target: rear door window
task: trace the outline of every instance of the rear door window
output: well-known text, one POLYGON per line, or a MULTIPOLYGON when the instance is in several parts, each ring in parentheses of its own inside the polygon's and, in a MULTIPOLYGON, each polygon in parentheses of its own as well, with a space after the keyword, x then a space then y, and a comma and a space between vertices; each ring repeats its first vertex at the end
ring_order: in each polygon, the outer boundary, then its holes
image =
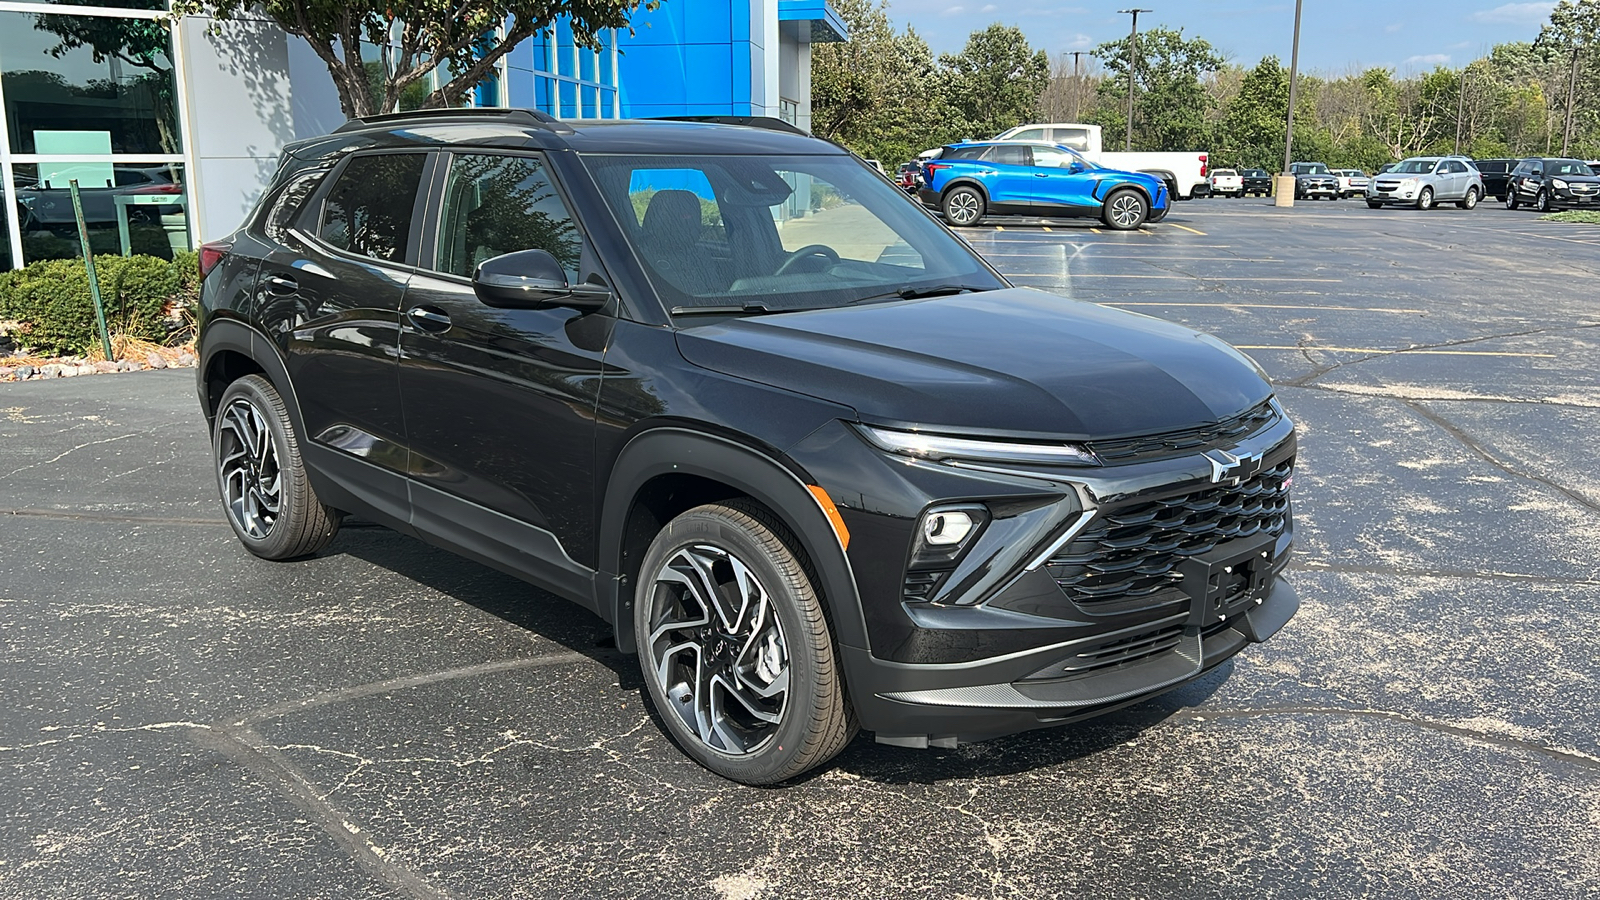
POLYGON ((990 153, 986 156, 986 160, 1000 165, 1007 165, 1026 166, 1031 165, 1030 154, 1027 147, 1022 145, 999 144, 990 148, 990 153))
POLYGON ((317 235, 327 244, 350 253, 388 262, 405 262, 408 258, 416 197, 426 159, 421 152, 362 156, 351 159, 342 171, 324 199, 322 220, 317 235))

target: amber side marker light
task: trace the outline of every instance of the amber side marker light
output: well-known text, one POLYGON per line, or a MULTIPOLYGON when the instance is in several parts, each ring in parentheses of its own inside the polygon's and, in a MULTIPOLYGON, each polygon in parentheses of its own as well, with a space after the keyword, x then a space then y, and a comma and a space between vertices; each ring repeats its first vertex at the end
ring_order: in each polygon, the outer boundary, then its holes
POLYGON ((840 542, 842 549, 848 550, 850 539, 850 534, 836 506, 826 491, 822 487, 815 485, 807 485, 808 489, 816 500, 833 528, 840 542))

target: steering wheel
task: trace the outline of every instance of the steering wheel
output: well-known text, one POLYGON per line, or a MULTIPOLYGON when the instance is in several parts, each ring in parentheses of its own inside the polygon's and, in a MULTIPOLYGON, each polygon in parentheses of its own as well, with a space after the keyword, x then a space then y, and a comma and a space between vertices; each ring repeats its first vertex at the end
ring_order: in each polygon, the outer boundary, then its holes
POLYGON ((788 257, 776 270, 775 275, 782 275, 787 274, 798 267, 804 261, 820 258, 830 265, 840 262, 840 255, 830 247, 822 244, 813 244, 804 246, 791 253, 788 257))

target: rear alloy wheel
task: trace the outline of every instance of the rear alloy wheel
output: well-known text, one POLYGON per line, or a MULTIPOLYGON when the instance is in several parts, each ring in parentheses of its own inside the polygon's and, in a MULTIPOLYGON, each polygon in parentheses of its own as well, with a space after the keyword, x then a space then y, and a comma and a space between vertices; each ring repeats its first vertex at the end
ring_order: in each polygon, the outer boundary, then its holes
POLYGON ((1470 187, 1465 197, 1457 204, 1459 208, 1466 210, 1471 210, 1475 208, 1479 201, 1479 195, 1477 187, 1470 187))
POLYGON ((1520 202, 1517 194, 1515 188, 1508 188, 1505 198, 1505 205, 1508 210, 1514 210, 1518 209, 1520 202))
POLYGON ((978 224, 984 216, 986 204, 982 195, 973 187, 962 185, 947 191, 942 202, 942 208, 947 221, 956 226, 965 227, 978 224))
POLYGON ((1135 230, 1148 219, 1149 208, 1144 198, 1135 190, 1120 190, 1112 194, 1105 202, 1102 214, 1103 224, 1114 230, 1135 230))
POLYGON ((759 506, 736 500, 693 508, 674 519, 656 536, 642 562, 634 610, 636 641, 649 695, 673 739, 692 758, 718 775, 754 786, 786 781, 830 759, 850 741, 857 729, 820 601, 783 525, 759 506))
POLYGON ((229 522, 239 539, 252 554, 271 560, 285 560, 317 553, 331 542, 339 528, 339 513, 319 502, 304 470, 297 441, 283 400, 271 383, 261 375, 249 375, 232 383, 221 398, 212 435, 217 479, 229 522))
POLYGON ((1416 208, 1420 210, 1427 210, 1433 208, 1434 198, 1434 193, 1431 187, 1423 187, 1419 193, 1416 203, 1416 208))

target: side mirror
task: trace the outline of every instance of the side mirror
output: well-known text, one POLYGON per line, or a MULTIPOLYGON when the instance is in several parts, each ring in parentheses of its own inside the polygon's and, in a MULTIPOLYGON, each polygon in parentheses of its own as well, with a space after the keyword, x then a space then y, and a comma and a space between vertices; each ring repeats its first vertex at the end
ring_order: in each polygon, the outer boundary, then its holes
POLYGON ((506 254, 486 260, 478 265, 472 280, 475 293, 482 302, 491 307, 522 309, 553 308, 571 308, 586 312, 601 309, 610 298, 610 292, 601 286, 591 285, 569 286, 564 268, 551 253, 541 249, 530 249, 506 254))
POLYGON ((1074 160, 1068 164, 1067 168, 1070 174, 1078 174, 1086 171, 1086 168, 1082 162, 1074 160))

